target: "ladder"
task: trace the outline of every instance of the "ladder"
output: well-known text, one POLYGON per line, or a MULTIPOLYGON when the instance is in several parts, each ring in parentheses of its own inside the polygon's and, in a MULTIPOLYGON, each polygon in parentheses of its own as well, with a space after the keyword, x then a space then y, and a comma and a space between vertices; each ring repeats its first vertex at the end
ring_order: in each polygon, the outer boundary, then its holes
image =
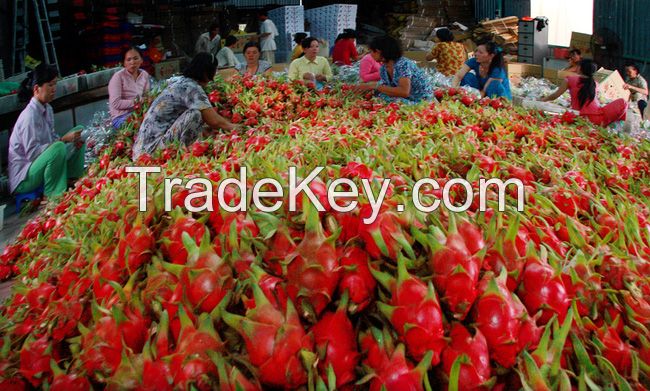
MULTIPOLYGON (((25 71, 25 65, 24 61, 26 54, 26 47, 29 40, 29 20, 28 16, 29 10, 29 5, 27 0, 14 0, 13 17, 14 26, 13 33, 12 69, 13 73, 21 73, 25 71)), ((53 65, 60 72, 49 19, 48 12, 45 0, 32 0, 32 4, 40 38, 41 46, 43 53, 43 59, 46 64, 53 65)))

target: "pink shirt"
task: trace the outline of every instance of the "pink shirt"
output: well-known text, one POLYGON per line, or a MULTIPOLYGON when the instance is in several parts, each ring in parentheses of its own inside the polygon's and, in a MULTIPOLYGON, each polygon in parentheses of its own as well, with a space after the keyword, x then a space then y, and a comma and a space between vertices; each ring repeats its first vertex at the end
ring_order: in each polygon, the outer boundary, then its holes
POLYGON ((380 70, 381 64, 374 60, 370 54, 366 54, 360 62, 360 77, 363 82, 380 81, 380 70))
POLYGON ((133 76, 124 68, 113 75, 108 86, 110 115, 112 119, 131 112, 133 110, 135 98, 143 95, 143 93, 149 89, 149 75, 145 70, 140 70, 138 77, 134 80, 133 76))

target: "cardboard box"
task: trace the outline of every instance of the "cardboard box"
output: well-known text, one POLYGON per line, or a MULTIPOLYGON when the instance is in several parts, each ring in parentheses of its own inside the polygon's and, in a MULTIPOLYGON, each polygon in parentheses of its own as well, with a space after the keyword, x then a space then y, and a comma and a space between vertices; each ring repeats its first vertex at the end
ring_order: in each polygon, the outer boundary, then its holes
POLYGON ((244 34, 240 34, 234 35, 238 40, 234 47, 232 47, 233 52, 236 53, 241 53, 243 52, 243 48, 246 43, 250 41, 257 41, 257 34, 253 33, 248 33, 244 34))
POLYGON ((426 61, 426 55, 429 54, 429 51, 408 51, 404 52, 404 57, 411 59, 417 62, 421 62, 426 61))
POLYGON ((568 76, 573 75, 575 75, 575 73, 567 71, 558 70, 554 69, 546 68, 545 67, 543 77, 547 79, 557 86, 559 86, 564 79, 568 76))
POLYGON ((540 65, 529 64, 521 63, 509 63, 507 66, 508 77, 511 83, 515 85, 519 84, 523 78, 528 77, 535 77, 539 78, 542 77, 542 69, 540 65))
POLYGON ((608 70, 601 68, 594 74, 594 78, 598 84, 599 89, 599 93, 606 97, 609 100, 613 100, 621 98, 629 101, 630 91, 623 88, 625 83, 619 72, 616 70, 608 70))
POLYGON ((169 60, 162 61, 158 63, 154 64, 154 77, 159 80, 168 78, 175 74, 180 72, 180 59, 167 59, 169 60))
POLYGON ((591 47, 592 35, 575 32, 572 32, 570 44, 570 48, 575 48, 580 50, 583 58, 593 58, 591 47))

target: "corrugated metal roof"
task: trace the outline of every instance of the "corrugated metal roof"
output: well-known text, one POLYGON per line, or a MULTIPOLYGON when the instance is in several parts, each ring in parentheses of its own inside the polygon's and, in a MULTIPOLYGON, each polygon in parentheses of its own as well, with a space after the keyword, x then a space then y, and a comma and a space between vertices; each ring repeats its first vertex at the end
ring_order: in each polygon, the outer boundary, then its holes
POLYGON ((606 28, 614 32, 623 43, 623 57, 645 61, 650 61, 650 2, 647 0, 595 0, 594 5, 594 32, 598 32, 601 28, 606 28))

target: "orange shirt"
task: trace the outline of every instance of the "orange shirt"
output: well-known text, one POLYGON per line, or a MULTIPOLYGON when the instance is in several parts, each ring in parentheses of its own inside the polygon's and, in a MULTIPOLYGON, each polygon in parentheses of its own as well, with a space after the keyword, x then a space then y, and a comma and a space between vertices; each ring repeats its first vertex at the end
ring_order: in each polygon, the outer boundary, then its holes
POLYGON ((459 42, 440 42, 433 47, 431 54, 437 62, 436 68, 440 72, 447 76, 453 76, 462 66, 467 59, 467 55, 463 44, 459 42))

